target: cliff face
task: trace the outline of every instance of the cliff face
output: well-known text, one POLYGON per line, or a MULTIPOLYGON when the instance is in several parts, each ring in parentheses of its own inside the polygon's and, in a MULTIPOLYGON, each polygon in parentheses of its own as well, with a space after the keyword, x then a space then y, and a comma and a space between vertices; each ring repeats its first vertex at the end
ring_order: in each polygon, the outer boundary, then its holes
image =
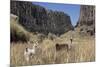
POLYGON ((78 26, 87 25, 89 26, 94 24, 95 22, 95 7, 93 6, 86 5, 82 5, 80 9, 80 18, 79 16, 78 26))
POLYGON ((73 29, 73 27, 70 20, 70 16, 69 16, 63 12, 54 11, 50 10, 46 10, 45 8, 38 5, 32 4, 31 2, 15 1, 11 1, 11 13, 17 15, 19 18, 19 23, 23 26, 29 31, 34 32, 38 32, 48 34, 50 32, 56 34, 63 34, 63 33, 73 29))
POLYGON ((90 33, 90 35, 94 35, 95 31, 95 6, 89 5, 81 5, 80 12, 80 14, 78 22, 76 26, 77 27, 81 28, 80 29, 80 33, 82 31, 86 33, 90 33))

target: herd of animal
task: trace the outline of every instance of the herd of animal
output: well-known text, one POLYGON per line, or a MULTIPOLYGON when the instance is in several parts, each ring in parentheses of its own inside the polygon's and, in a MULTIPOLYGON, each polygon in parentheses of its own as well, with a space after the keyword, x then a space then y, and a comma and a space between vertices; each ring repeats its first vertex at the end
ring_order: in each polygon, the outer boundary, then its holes
MULTIPOLYGON (((33 47, 32 48, 26 47, 24 51, 24 56, 26 61, 29 62, 30 58, 32 58, 32 55, 33 57, 36 53, 36 48, 37 48, 39 44, 40 43, 36 42, 29 41, 28 43, 29 45, 33 45, 33 47)), ((65 43, 61 44, 57 43, 55 45, 56 51, 58 51, 64 49, 64 48, 68 50, 67 51, 71 49, 71 45, 73 40, 71 38, 70 40, 70 44, 65 43)))

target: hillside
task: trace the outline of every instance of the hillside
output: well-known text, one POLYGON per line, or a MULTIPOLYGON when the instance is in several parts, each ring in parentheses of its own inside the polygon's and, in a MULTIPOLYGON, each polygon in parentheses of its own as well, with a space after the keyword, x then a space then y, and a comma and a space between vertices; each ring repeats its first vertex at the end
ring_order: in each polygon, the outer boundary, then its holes
MULTIPOLYGON (((12 15, 11 13, 10 20, 10 32, 11 30, 10 37, 11 37, 10 40, 12 42, 19 42, 17 41, 23 42, 27 42, 30 38, 31 37, 29 32, 24 29, 18 22, 19 21, 15 19, 15 15, 12 15)), ((17 16, 16 15, 16 17, 17 17, 17 16)))

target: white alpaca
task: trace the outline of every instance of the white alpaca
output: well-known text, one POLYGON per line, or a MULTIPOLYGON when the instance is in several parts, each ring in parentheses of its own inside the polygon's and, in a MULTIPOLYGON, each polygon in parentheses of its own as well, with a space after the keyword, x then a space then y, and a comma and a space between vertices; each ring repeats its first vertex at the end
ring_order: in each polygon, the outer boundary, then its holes
POLYGON ((33 54, 34 55, 36 52, 37 43, 34 43, 33 48, 27 48, 25 49, 24 54, 26 61, 29 61, 30 60, 30 56, 31 58, 33 54))

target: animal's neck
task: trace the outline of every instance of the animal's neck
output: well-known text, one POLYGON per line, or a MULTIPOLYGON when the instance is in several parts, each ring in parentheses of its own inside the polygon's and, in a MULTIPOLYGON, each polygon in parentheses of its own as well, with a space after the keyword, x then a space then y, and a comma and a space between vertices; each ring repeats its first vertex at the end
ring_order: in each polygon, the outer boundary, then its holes
POLYGON ((28 48, 26 48, 26 52, 28 52, 28 48))
POLYGON ((35 46, 33 46, 33 49, 35 49, 35 46))

